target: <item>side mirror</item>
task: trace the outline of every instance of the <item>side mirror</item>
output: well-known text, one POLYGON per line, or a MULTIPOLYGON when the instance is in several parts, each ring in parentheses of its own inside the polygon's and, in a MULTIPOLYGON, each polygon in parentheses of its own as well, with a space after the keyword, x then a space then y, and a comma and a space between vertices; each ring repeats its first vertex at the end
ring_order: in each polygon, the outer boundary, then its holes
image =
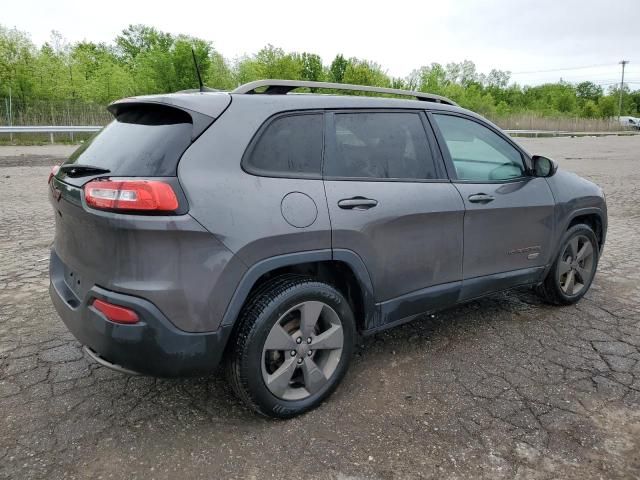
POLYGON ((552 160, 544 156, 534 155, 532 158, 534 175, 537 177, 549 177, 555 174, 558 167, 556 163, 552 160))

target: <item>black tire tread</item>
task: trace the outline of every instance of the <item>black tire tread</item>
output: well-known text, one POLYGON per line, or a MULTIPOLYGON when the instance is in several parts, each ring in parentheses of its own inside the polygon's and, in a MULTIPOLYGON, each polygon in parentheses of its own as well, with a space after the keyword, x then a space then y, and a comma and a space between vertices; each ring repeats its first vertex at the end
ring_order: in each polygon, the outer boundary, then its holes
POLYGON ((228 380, 235 394, 250 408, 261 415, 269 417, 274 416, 263 411, 261 407, 250 395, 247 378, 242 374, 241 363, 247 353, 247 344, 257 326, 256 322, 261 314, 270 304, 277 302, 291 290, 305 284, 328 285, 306 276, 297 274, 286 274, 270 280, 258 287, 248 300, 238 319, 239 327, 235 336, 235 343, 233 351, 228 355, 226 363, 226 371, 228 380))
MULTIPOLYGON (((590 226, 583 224, 575 224, 565 232, 559 251, 556 253, 556 257, 552 266, 544 280, 536 289, 537 294, 546 302, 553 305, 569 305, 575 303, 581 296, 574 300, 567 300, 561 296, 555 282, 555 273, 559 259, 566 241, 565 239, 571 238, 575 232, 586 229, 590 232, 594 239, 596 238, 595 234, 590 226)), ((599 257, 599 251, 597 241, 594 246, 596 250, 595 255, 599 257)), ((598 259, 596 256, 596 262, 598 259)))

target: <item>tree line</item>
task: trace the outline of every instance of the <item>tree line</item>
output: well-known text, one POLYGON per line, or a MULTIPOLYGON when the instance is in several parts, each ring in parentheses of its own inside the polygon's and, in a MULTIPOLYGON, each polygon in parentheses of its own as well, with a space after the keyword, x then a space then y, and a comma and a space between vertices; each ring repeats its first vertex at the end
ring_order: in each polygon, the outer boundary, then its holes
MULTIPOLYGON (((338 82, 416 90, 438 94, 451 98, 462 106, 486 115, 499 116, 517 113, 534 113, 547 116, 574 116, 592 118, 608 118, 618 114, 619 85, 611 87, 605 92, 601 86, 589 81, 573 84, 561 81, 537 86, 522 86, 511 82, 511 72, 494 69, 487 74, 477 72, 473 61, 446 64, 432 63, 414 70, 404 78, 390 76, 381 65, 370 61, 338 54, 329 65, 324 64, 319 55, 308 52, 287 52, 270 44, 252 55, 230 60, 220 54, 209 41, 185 35, 173 35, 145 25, 131 25, 120 33, 112 43, 77 42, 70 44, 57 32, 53 32, 50 41, 37 48, 26 32, 0 26, 0 97, 6 97, 11 93, 20 106, 36 101, 74 101, 104 105, 118 98, 135 95, 171 92, 198 87, 192 56, 193 48, 205 84, 210 87, 225 90, 253 80, 271 78, 338 82)), ((625 85, 623 92, 622 115, 640 116, 640 90, 632 91, 625 85)))

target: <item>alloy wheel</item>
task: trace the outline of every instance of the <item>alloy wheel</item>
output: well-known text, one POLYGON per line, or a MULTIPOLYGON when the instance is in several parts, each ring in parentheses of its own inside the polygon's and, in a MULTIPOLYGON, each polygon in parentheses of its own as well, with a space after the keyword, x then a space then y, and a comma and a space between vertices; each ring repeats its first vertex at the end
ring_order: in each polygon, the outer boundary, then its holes
POLYGON ((329 381, 339 364, 344 344, 343 328, 340 318, 333 308, 321 301, 306 301, 291 308, 281 316, 271 329, 263 347, 262 360, 262 375, 265 385, 274 396, 284 400, 302 400, 321 390, 329 381))
POLYGON ((563 252, 558 267, 559 282, 562 292, 566 295, 571 296, 579 294, 589 283, 593 275, 593 267, 595 259, 595 252, 594 247, 589 238, 584 235, 577 235, 570 240, 563 252))

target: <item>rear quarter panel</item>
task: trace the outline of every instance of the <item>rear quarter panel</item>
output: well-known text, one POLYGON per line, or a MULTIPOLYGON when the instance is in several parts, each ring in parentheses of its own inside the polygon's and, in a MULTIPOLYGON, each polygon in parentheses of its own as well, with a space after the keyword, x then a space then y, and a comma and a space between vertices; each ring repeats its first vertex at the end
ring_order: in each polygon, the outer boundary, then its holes
POLYGON ((113 291, 136 296, 150 301, 160 309, 178 329, 190 332, 214 331, 218 328, 226 307, 218 298, 230 297, 233 293, 234 281, 238 281, 246 270, 243 263, 238 261, 228 249, 189 215, 163 216, 125 215, 88 209, 80 200, 72 201, 51 194, 56 222, 56 232, 53 247, 72 277, 74 290, 80 299, 86 298, 89 289, 94 285, 113 291))
POLYGON ((317 180, 260 177, 244 172, 241 167, 241 159, 255 132, 270 116, 283 110, 282 103, 277 99, 257 102, 248 95, 235 95, 229 108, 199 139, 182 157, 178 170, 178 175, 189 202, 191 215, 243 261, 250 266, 263 259, 287 253, 331 248, 331 231, 323 183, 317 180), (284 197, 291 192, 302 192, 312 199, 317 211, 315 221, 307 227, 299 228, 287 223, 281 212, 281 205, 284 197))

